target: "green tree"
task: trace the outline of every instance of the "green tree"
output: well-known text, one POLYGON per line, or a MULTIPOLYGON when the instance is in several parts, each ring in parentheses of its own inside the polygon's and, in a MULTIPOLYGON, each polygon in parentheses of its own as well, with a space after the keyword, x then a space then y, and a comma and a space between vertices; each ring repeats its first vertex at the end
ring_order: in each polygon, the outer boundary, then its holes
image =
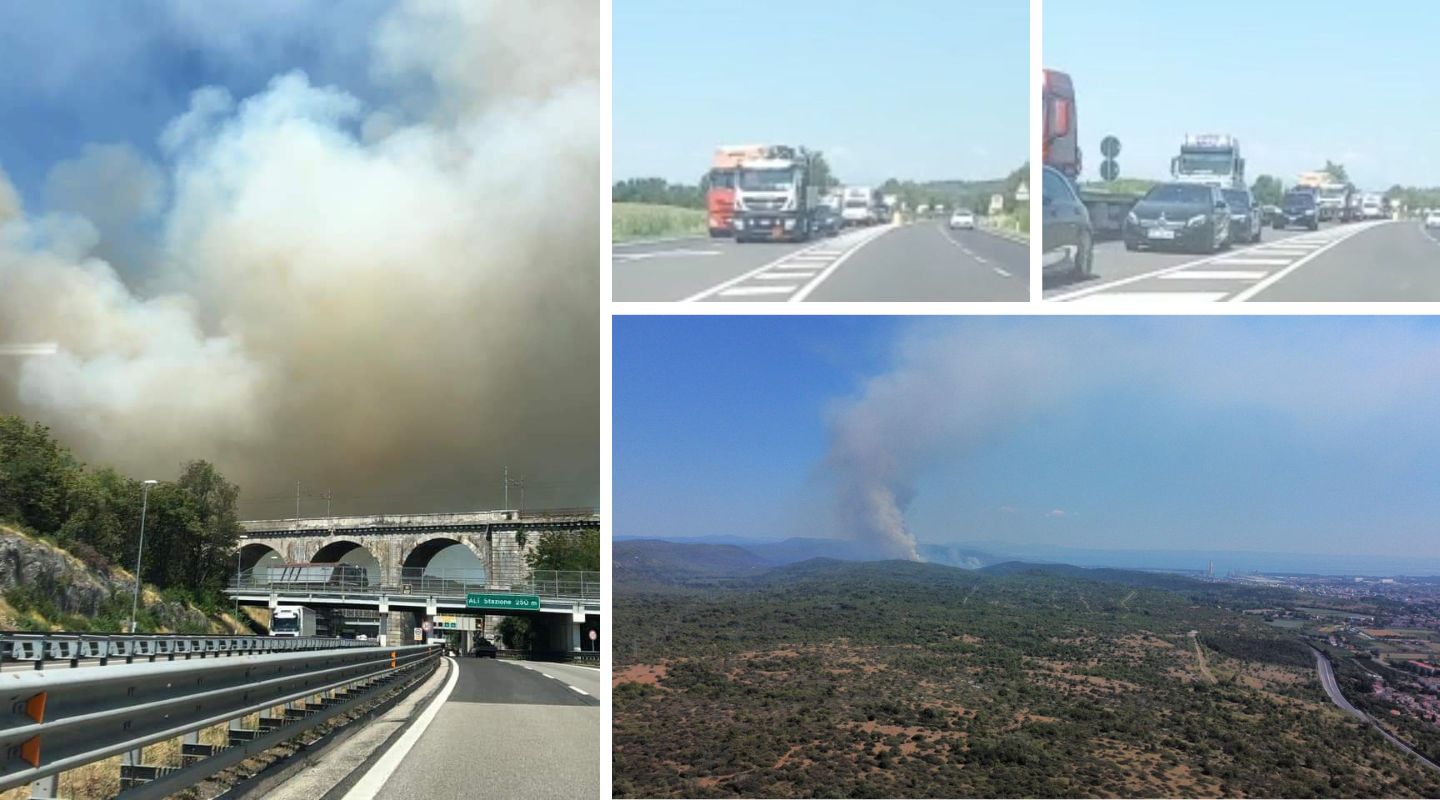
POLYGON ((68 450, 52 437, 48 428, 39 424, 27 425, 25 421, 15 416, 0 416, 0 519, 9 519, 27 526, 41 533, 54 534, 66 519, 70 492, 81 467, 68 450))
POLYGON ((600 566, 599 531, 584 531, 577 533, 550 531, 542 534, 534 547, 526 553, 527 562, 532 570, 598 571, 600 566))
POLYGON ((1251 189, 1257 203, 1273 205, 1279 205, 1283 198, 1284 187, 1280 179, 1270 175, 1260 175, 1255 180, 1251 189))
POLYGON ((833 173, 822 151, 808 151, 811 159, 811 182, 822 192, 839 185, 840 181, 833 173))
POLYGON ((1327 173, 1338 183, 1349 183, 1348 173, 1343 164, 1333 162, 1327 159, 1325 166, 1323 171, 1327 173))
POLYGON ((528 618, 517 616, 507 616, 502 619, 497 628, 499 636, 505 648, 509 649, 526 650, 532 649, 534 633, 533 629, 528 618))
POLYGON ((190 495, 194 502, 199 537, 195 550, 196 563, 194 587, 205 597, 218 597, 233 566, 234 554, 241 528, 238 516, 238 488, 224 479, 211 463, 202 460, 189 462, 177 482, 178 488, 190 495))

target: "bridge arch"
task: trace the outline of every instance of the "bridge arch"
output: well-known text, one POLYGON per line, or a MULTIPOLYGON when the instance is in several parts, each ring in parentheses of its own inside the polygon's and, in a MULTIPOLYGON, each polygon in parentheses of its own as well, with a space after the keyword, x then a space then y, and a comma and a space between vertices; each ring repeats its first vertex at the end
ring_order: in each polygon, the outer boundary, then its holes
POLYGON ((380 585, 384 583, 383 569, 379 558, 362 544, 352 540, 342 539, 327 543, 319 548, 310 559, 311 562, 319 563, 351 564, 365 568, 368 582, 373 585, 380 585))
POLYGON ((402 560, 402 575, 407 581, 426 576, 470 583, 484 583, 486 576, 486 568, 481 556, 471 544, 462 539, 440 536, 421 541, 409 549, 402 560))
POLYGON ((242 574, 253 570, 258 580, 264 580, 267 568, 284 564, 284 558, 280 552, 268 544, 257 542, 251 542, 241 546, 238 557, 239 567, 242 574))

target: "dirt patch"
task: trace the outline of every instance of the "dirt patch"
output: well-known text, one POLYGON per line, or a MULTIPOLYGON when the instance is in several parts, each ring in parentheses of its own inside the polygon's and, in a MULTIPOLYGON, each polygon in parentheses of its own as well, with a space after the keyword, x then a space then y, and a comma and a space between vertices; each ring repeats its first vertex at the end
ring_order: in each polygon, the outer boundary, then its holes
POLYGON ((625 683, 637 683, 649 685, 657 685, 666 675, 668 671, 668 664, 662 663, 658 664, 643 664, 633 665, 622 670, 615 674, 612 680, 612 687, 625 683))

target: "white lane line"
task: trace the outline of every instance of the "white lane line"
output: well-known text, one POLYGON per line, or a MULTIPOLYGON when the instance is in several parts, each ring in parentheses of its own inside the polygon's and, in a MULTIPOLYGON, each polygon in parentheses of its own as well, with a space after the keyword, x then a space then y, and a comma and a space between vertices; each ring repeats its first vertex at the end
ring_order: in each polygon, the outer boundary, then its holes
POLYGON ((1231 298, 1231 302, 1243 302, 1251 298, 1325 252, 1360 233, 1385 223, 1377 223, 1349 229, 1346 235, 1335 237, 1330 243, 1295 261, 1285 268, 1273 273, 1267 278, 1255 284, 1231 298))
POLYGON ((588 693, 572 685, 566 684, 567 687, 581 695, 585 696, 589 696, 588 693))
POLYGON ((1258 280, 1266 276, 1266 271, 1214 270, 1204 270, 1202 271, 1187 271, 1161 276, 1160 280, 1258 280))
POLYGON ((711 241, 717 237, 699 236, 680 236, 664 238, 638 240, 626 242, 616 242, 612 244, 612 249, 626 247, 636 247, 684 241, 711 241))
POLYGON ((868 236, 862 240, 829 265, 820 275, 789 299, 790 302, 798 302, 802 301, 827 279, 845 262, 866 245, 875 241, 898 227, 893 224, 881 227, 878 232, 868 236))
POLYGON ((720 296, 751 296, 789 294, 797 290, 798 286, 770 286, 736 287, 726 289, 720 292, 720 296))
POLYGON ((1091 295, 1079 298, 1071 302, 1079 302, 1124 307, 1166 305, 1184 305, 1208 302, 1217 302, 1226 296, 1226 292, 1119 292, 1100 296, 1091 295))
POLYGON ((816 274, 815 270, 799 272, 795 271, 773 272, 763 274, 755 276, 756 280, 803 280, 811 278, 816 274))
POLYGON ((1288 256, 1292 257, 1305 255, 1311 252, 1313 248, 1279 248, 1261 247, 1246 252, 1253 252, 1258 255, 1269 256, 1269 255, 1282 256, 1288 256))
POLYGON ((431 723, 452 692, 458 680, 458 665, 454 659, 447 656, 449 674, 446 684, 401 738, 383 754, 355 785, 345 794, 343 800, 373 800, 393 774, 431 723))
POLYGON ((1212 262, 1217 266, 1282 266, 1289 263, 1294 259, 1288 258, 1257 258, 1240 257, 1222 259, 1212 262))
POLYGON ((740 284, 753 277, 798 256, 815 252, 823 247, 830 246, 830 242, 821 242, 787 253, 781 257, 715 286, 710 287, 683 299, 679 302, 697 302, 718 294, 740 284))
POLYGON ((1000 276, 1008 278, 1013 277, 1012 273, 1002 268, 996 267, 992 267, 992 271, 1000 276))

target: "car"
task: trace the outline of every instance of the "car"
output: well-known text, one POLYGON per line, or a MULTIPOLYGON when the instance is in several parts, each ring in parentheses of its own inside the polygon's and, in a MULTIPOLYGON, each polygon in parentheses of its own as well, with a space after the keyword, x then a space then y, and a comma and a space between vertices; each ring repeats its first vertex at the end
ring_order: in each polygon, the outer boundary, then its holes
POLYGON ((1045 274, 1066 274, 1076 280, 1084 280, 1093 273, 1093 248, 1094 230, 1088 211, 1068 178, 1053 167, 1045 166, 1043 173, 1042 202, 1043 225, 1042 230, 1042 267, 1045 274))
POLYGON ((1142 247, 1159 248, 1163 247, 1214 253, 1230 244, 1231 209, 1219 187, 1189 183, 1163 183, 1153 187, 1135 205, 1126 217, 1122 234, 1126 250, 1135 251, 1142 247))
POLYGON ((950 229, 962 229, 973 230, 977 224, 973 212, 966 210, 955 210, 950 217, 948 225, 950 229))
POLYGON ((1257 243, 1261 241, 1264 226, 1261 208, 1254 203, 1252 194, 1246 189, 1223 189, 1222 193, 1231 210, 1230 235, 1231 242, 1257 243))
POLYGON ((1430 212, 1425 218, 1424 225, 1428 228, 1440 228, 1440 212, 1430 212))
POLYGON ((820 204, 812 210, 811 230, 813 235, 822 236, 832 236, 838 234, 843 225, 843 219, 836 209, 827 204, 820 204))
POLYGON ((490 641, 484 637, 478 637, 472 650, 472 656, 479 658, 489 657, 490 658, 497 658, 498 654, 498 647, 490 641))
POLYGON ((1292 225, 1307 227, 1312 231, 1318 230, 1319 224, 1318 208, 1314 193, 1301 191, 1287 192, 1283 199, 1280 212, 1275 219, 1273 226, 1276 230, 1282 230, 1292 225))
POLYGON ((1279 216, 1281 211, 1277 205, 1266 204, 1261 207, 1261 213, 1262 225, 1270 227, 1279 216))

